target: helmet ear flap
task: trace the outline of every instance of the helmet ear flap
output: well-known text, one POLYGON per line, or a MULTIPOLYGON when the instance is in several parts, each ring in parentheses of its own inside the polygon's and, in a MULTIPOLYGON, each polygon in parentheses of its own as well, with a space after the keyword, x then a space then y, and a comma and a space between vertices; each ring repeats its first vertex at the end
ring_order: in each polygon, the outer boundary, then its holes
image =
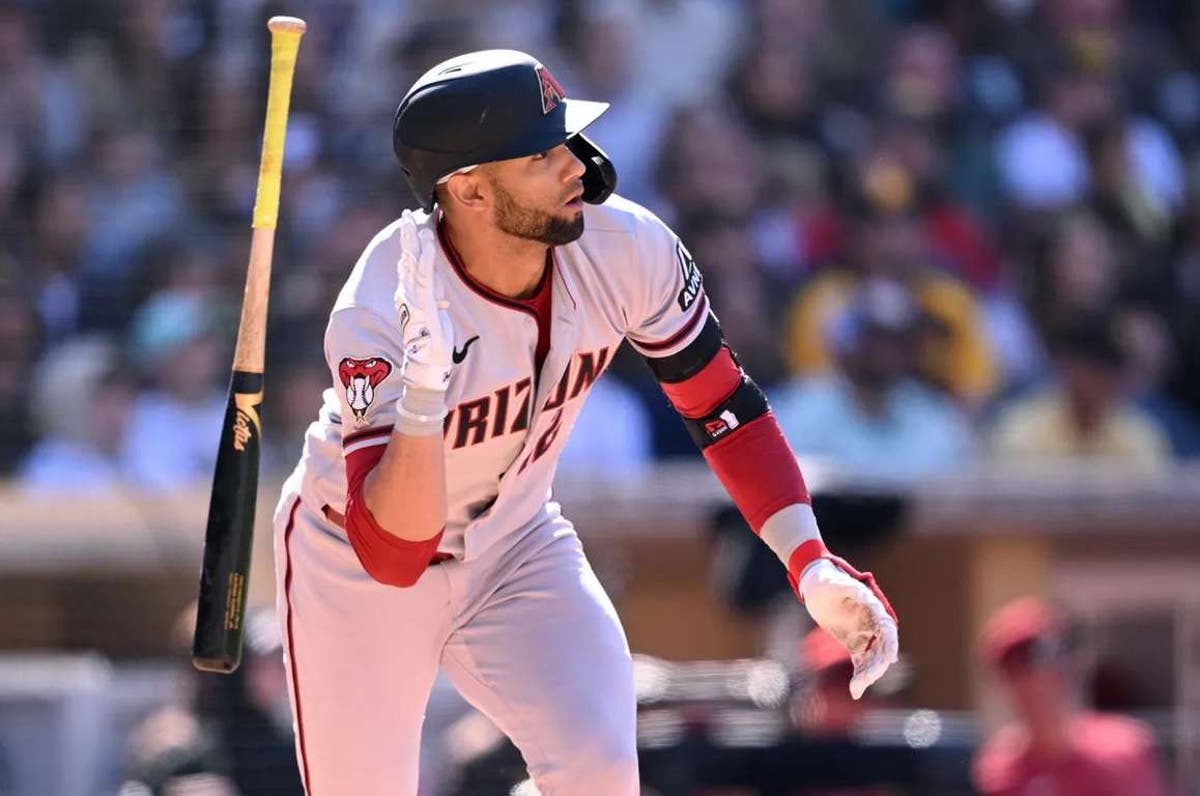
POLYGON ((577 134, 566 140, 567 147, 586 167, 582 178, 583 186, 583 200, 591 204, 602 204, 617 188, 617 176, 615 167, 606 154, 597 145, 581 134, 577 134))

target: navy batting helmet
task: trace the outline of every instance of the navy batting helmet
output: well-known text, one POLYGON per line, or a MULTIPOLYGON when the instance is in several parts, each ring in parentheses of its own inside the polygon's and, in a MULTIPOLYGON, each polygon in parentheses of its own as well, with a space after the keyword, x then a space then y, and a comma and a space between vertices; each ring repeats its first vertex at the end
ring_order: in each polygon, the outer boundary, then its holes
POLYGON ((609 108, 608 103, 567 99, 561 86, 544 66, 527 54, 511 50, 488 50, 464 54, 435 66, 414 83, 397 108, 393 128, 393 147, 411 189, 426 211, 432 210, 437 181, 463 168, 489 162, 532 155, 565 143, 585 165, 583 200, 595 204, 603 203, 616 187, 616 170, 604 152, 580 132, 609 108))

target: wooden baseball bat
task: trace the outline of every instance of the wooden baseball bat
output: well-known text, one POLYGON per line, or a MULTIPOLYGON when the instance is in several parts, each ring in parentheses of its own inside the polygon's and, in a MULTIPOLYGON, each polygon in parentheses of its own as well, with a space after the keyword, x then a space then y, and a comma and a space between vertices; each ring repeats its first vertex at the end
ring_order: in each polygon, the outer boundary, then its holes
POLYGON ((261 436, 260 405, 262 401, 266 324, 274 235, 278 213, 286 125, 296 58, 306 23, 295 17, 275 16, 268 21, 271 38, 271 65, 265 124, 246 283, 224 423, 213 481, 200 577, 198 608, 192 653, 193 665, 202 670, 229 674, 239 666, 242 652, 247 589, 252 547, 261 436))

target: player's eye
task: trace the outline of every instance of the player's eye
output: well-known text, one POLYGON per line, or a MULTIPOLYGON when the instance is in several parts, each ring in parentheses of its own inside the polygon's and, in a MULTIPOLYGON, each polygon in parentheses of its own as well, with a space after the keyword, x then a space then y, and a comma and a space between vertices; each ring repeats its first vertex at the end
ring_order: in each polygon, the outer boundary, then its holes
POLYGON ((543 160, 548 156, 548 152, 540 152, 531 156, 531 160, 543 160))

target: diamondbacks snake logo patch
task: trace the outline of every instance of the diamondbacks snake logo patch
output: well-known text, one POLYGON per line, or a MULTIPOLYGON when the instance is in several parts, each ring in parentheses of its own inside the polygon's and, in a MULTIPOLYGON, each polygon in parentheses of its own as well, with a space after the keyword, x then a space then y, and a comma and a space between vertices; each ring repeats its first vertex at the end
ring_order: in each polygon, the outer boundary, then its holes
POLYGON ((345 389, 347 401, 358 423, 364 422, 367 409, 374 401, 376 388, 393 371, 393 366, 388 360, 381 357, 375 357, 364 359, 347 358, 340 360, 338 367, 339 378, 345 389))

